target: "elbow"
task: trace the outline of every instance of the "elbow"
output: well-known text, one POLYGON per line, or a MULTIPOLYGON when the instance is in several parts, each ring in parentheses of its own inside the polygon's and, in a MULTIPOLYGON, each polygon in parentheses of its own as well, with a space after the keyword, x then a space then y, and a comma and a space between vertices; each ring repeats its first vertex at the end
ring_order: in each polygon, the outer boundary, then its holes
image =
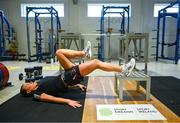
POLYGON ((47 97, 45 93, 43 93, 39 96, 39 100, 42 101, 47 101, 47 97))

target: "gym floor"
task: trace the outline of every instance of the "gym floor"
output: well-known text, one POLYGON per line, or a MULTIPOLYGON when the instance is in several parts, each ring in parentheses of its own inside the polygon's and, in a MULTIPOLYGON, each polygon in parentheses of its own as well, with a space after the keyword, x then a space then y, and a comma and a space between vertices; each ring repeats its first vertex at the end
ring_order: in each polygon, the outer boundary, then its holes
MULTIPOLYGON (((126 101, 120 102, 118 98, 115 96, 114 87, 114 72, 105 72, 98 70, 95 71, 89 75, 89 83, 87 89, 87 94, 84 107, 83 118, 82 122, 97 122, 96 117, 96 107, 95 109, 96 104, 153 104, 167 119, 167 121, 161 121, 164 122, 180 122, 180 118, 164 105, 159 101, 152 95, 151 96, 152 100, 148 102, 143 99, 145 99, 144 95, 139 95, 143 98, 142 99, 141 101, 134 101, 133 98, 133 93, 127 93, 127 94, 131 99, 130 101, 126 101), (111 96, 114 98, 106 98, 106 96, 111 96)), ((10 77, 9 82, 13 82, 11 87, 7 87, 1 90, 0 99, 0 104, 1 104, 9 99, 18 93, 19 93, 19 89, 21 85, 24 81, 20 81, 18 78, 19 73, 24 73, 24 68, 26 67, 39 66, 37 65, 43 66, 43 76, 46 76, 55 75, 59 69, 58 63, 50 64, 34 62, 30 63, 25 62, 21 61, 5 61, 7 62, 2 62, 8 69, 10 73, 10 77)), ((180 64, 176 65, 171 63, 159 62, 149 62, 148 65, 148 75, 155 76, 173 76, 177 78, 180 78, 179 74, 180 72, 180 64)), ((133 82, 127 82, 125 86, 125 90, 135 88, 135 83, 133 82)), ((142 63, 137 63, 137 67, 138 69, 142 69, 144 68, 144 64, 142 63)), ((119 64, 118 63, 117 61, 111 61, 111 63, 115 64, 119 64)), ((150 122, 157 122, 155 121, 147 121, 150 122)), ((142 92, 144 91, 141 87, 142 92)))

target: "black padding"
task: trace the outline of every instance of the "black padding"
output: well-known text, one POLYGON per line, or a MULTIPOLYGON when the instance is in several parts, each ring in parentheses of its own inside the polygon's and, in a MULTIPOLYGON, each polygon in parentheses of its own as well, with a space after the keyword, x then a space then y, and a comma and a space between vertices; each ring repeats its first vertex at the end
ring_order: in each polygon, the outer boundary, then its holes
MULTIPOLYGON (((41 102, 32 100, 32 97, 23 97, 19 94, 16 95, 16 96, 7 101, 1 105, 0 106, 0 122, 80 122, 82 121, 83 111, 83 107, 79 108, 73 108, 65 104, 60 104, 41 102)), ((86 93, 84 92, 82 92, 78 89, 72 89, 65 93, 60 96, 76 100, 81 102, 81 103, 84 107, 84 102, 86 93)), ((85 78, 83 84, 86 85, 87 85, 88 78, 85 78)))
POLYGON ((19 80, 23 80, 24 77, 22 72, 21 74, 20 72, 19 76, 19 80))
POLYGON ((35 80, 35 78, 27 78, 26 77, 25 82, 34 82, 35 80))
POLYGON ((36 66, 35 65, 34 70, 42 70, 42 66, 36 66))
POLYGON ((34 68, 25 68, 24 70, 26 73, 29 72, 31 73, 34 72, 34 68))
MULTIPOLYGON (((179 97, 180 91, 180 79, 174 77, 168 76, 155 76, 151 77, 151 94, 154 96, 169 108, 180 117, 180 95, 179 97)), ((141 82, 141 84, 145 89, 145 83, 143 82, 141 82)))
POLYGON ((39 71, 37 70, 34 71, 34 76, 36 76, 40 75, 39 71))
POLYGON ((42 74, 41 76, 34 76, 35 81, 36 80, 39 80, 43 78, 42 74))

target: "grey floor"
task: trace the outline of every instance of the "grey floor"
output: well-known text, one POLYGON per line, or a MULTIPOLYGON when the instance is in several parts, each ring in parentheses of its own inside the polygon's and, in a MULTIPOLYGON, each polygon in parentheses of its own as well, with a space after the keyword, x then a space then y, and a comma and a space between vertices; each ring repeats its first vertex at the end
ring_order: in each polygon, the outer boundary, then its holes
MULTIPOLYGON (((43 76, 46 76, 55 75, 59 69, 58 64, 58 63, 51 64, 41 63, 34 62, 30 63, 25 62, 21 61, 4 61, 6 62, 1 62, 8 67, 10 76, 9 81, 10 83, 11 81, 13 86, 7 87, 1 90, 0 91, 0 104, 1 104, 9 99, 15 95, 19 93, 20 86, 21 86, 24 81, 19 81, 18 77, 19 73, 24 73, 24 68, 27 67, 31 67, 39 65, 43 66, 43 76)), ((174 64, 169 62, 164 61, 158 62, 152 61, 148 63, 148 75, 155 76, 173 76, 179 78, 180 78, 180 63, 177 65, 174 64)), ((97 70, 95 71, 88 76, 114 76, 114 72, 106 72, 99 70, 97 70)), ((137 63, 137 65, 136 65, 138 69, 144 69, 144 64, 142 63, 137 63)), ((112 64, 118 64, 118 62, 116 61, 111 61, 112 64)))

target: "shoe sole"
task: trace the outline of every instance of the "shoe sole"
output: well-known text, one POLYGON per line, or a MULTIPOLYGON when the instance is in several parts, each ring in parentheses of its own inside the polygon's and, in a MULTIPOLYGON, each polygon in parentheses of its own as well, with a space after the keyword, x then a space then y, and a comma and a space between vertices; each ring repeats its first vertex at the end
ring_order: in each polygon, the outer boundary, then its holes
POLYGON ((89 47, 90 45, 89 50, 89 56, 91 59, 92 55, 91 44, 90 40, 89 43, 90 44, 89 47))
POLYGON ((130 76, 132 72, 133 68, 134 70, 135 64, 136 63, 134 63, 130 70, 127 71, 129 71, 127 75, 125 76, 130 76))

